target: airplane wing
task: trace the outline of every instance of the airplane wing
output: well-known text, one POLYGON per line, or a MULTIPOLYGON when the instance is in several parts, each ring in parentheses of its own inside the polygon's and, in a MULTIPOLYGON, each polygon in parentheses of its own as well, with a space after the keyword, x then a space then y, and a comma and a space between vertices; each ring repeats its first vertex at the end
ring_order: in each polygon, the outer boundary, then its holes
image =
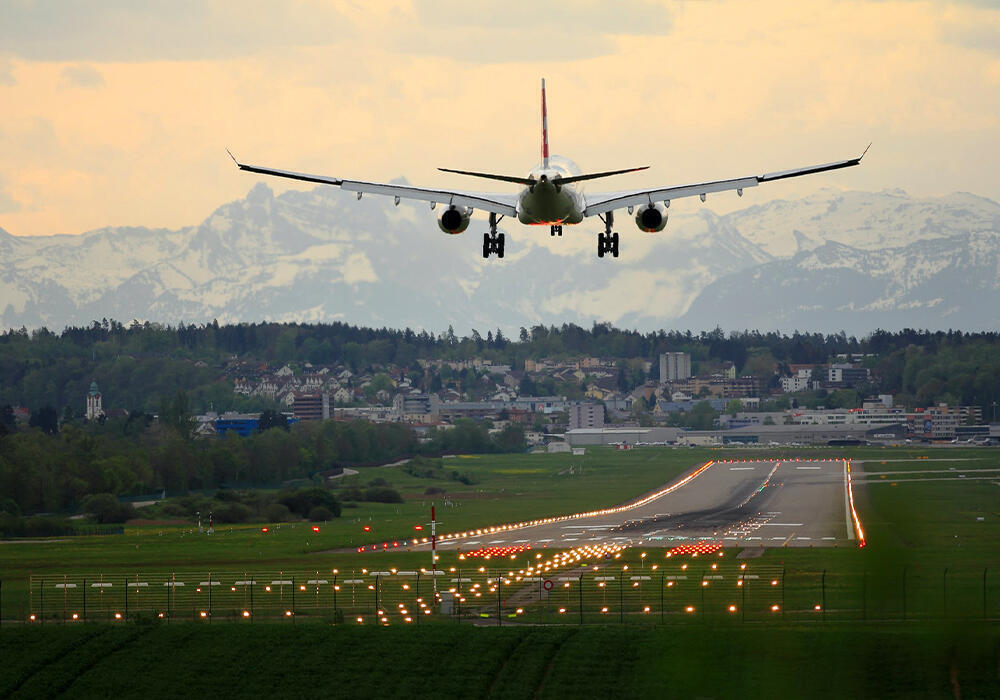
POLYGON ((867 150, 856 158, 824 164, 737 178, 661 188, 610 193, 588 194, 584 216, 592 216, 627 207, 697 195, 704 196, 711 193, 736 189, 741 195, 743 189, 756 186, 761 183, 827 171, 859 165, 867 150))
POLYGON ((227 150, 230 156, 239 168, 245 171, 315 183, 335 185, 349 191, 357 192, 359 199, 363 193, 391 196, 399 199, 411 199, 451 205, 465 206, 511 217, 516 216, 516 195, 422 188, 410 186, 368 182, 268 168, 241 163, 227 150))

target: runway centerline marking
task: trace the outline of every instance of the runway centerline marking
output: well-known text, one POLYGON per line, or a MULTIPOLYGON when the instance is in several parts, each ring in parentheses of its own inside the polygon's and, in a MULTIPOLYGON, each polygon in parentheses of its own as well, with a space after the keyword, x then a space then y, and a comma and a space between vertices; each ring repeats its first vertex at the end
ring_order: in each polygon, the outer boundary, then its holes
POLYGON ((811 466, 797 466, 796 469, 799 470, 821 470, 821 467, 811 466))
POLYGON ((780 523, 768 522, 763 524, 765 526, 788 526, 795 527, 802 526, 804 523, 780 523))
POLYGON ((730 467, 729 470, 733 471, 754 470, 756 468, 752 467, 730 467))

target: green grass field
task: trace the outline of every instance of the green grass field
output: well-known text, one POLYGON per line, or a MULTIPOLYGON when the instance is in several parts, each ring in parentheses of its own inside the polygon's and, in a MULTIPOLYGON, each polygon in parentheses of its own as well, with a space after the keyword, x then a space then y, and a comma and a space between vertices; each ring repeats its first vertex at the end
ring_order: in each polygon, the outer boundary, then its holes
MULTIPOLYGON (((1000 696, 1000 474, 971 471, 1000 467, 1000 450, 955 448, 746 450, 740 451, 645 448, 627 452, 590 448, 584 458, 561 455, 472 456, 447 460, 445 466, 473 476, 474 485, 414 478, 397 466, 365 470, 355 481, 383 477, 407 497, 403 505, 360 504, 314 533, 308 523, 284 524, 263 535, 259 525, 220 528, 210 537, 177 525, 128 527, 125 535, 0 544, 4 627, 0 634, 0 696, 31 697, 102 694, 174 696, 204 689, 216 695, 297 695, 320 687, 327 696, 381 692, 404 698, 441 694, 459 697, 564 697, 569 694, 636 696, 787 696, 952 697, 956 680, 964 697, 1000 696), (856 499, 868 547, 766 549, 752 559, 738 559, 736 548, 717 558, 667 560, 663 550, 633 548, 619 559, 591 561, 618 578, 598 589, 596 575, 547 595, 504 598, 499 621, 489 592, 463 607, 464 625, 453 615, 431 615, 427 624, 377 627, 373 596, 363 584, 339 594, 347 625, 309 624, 334 622, 328 590, 313 585, 292 604, 286 588, 256 600, 255 623, 203 624, 197 613, 205 604, 188 589, 170 616, 175 624, 155 623, 160 602, 133 597, 131 611, 150 624, 98 625, 65 622, 58 601, 49 600, 50 625, 18 625, 39 602, 29 596, 28 580, 47 579, 46 596, 59 576, 104 576, 124 590, 124 581, 207 574, 328 578, 335 568, 342 581, 362 570, 415 569, 430 565, 427 552, 393 551, 361 554, 349 549, 363 543, 406 538, 428 520, 427 486, 448 486, 447 496, 435 496, 442 532, 536 517, 571 513, 616 504, 647 492, 709 458, 793 456, 849 456, 855 460, 856 499), (758 576, 744 589, 734 588, 740 562, 758 576), (712 560, 726 579, 699 586, 712 560), (626 587, 623 567, 651 578, 626 587), (267 624, 292 605, 295 617, 267 624), (666 575, 690 574, 666 589, 666 575), (579 626, 580 592, 584 592, 584 626, 579 626)), ((482 583, 485 592, 499 562, 463 562, 444 552, 439 566, 482 583)), ((389 576, 379 587, 379 608, 413 607, 418 592, 389 576)), ((233 619, 246 603, 246 590, 228 592, 228 583, 215 594, 216 620, 233 619)), ((90 598, 88 620, 110 620, 118 605, 90 598)))
POLYGON ((544 627, 473 628, 468 626, 426 626, 418 629, 259 625, 255 626, 138 625, 115 627, 95 626, 6 629, 0 635, 0 696, 15 698, 88 697, 146 698, 203 696, 219 698, 242 697, 296 698, 309 696, 419 698, 701 697, 948 698, 985 698, 1000 695, 996 635, 984 629, 852 627, 822 629, 777 627, 712 628, 544 627))

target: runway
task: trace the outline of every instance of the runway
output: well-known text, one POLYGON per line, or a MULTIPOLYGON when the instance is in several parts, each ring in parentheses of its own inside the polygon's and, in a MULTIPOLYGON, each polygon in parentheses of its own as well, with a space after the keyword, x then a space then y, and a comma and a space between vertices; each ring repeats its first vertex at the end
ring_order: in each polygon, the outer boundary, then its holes
POLYGON ((445 535, 438 539, 437 549, 469 551, 480 548, 529 545, 533 548, 561 548, 610 542, 629 546, 671 547, 684 543, 705 541, 718 542, 725 546, 784 547, 848 546, 855 538, 848 501, 844 461, 779 460, 757 461, 713 462, 695 467, 654 494, 597 514, 588 514, 517 527, 510 525, 445 535))

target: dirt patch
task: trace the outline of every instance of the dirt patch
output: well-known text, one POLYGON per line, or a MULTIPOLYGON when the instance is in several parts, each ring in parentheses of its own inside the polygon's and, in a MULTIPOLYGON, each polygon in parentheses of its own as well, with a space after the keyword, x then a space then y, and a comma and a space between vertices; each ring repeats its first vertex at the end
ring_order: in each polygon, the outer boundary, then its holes
POLYGON ((136 518, 138 519, 134 519, 128 520, 125 524, 129 526, 140 526, 144 525, 153 526, 173 526, 178 525, 187 526, 191 526, 192 522, 182 519, 169 519, 161 520, 136 518))

